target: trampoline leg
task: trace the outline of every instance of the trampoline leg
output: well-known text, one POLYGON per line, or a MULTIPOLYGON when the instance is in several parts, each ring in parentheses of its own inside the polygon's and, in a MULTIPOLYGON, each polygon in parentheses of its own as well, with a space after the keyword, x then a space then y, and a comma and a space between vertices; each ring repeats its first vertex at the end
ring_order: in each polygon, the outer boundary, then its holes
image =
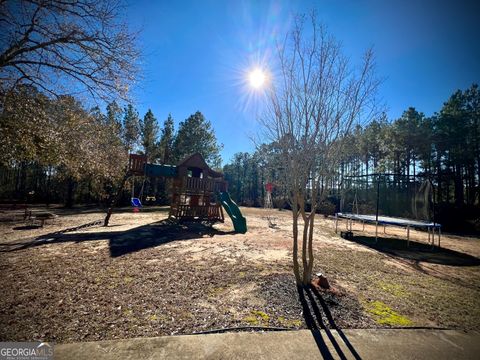
POLYGON ((438 231, 438 246, 440 249, 441 234, 441 229, 439 226, 438 231))
POLYGON ((410 227, 411 226, 407 225, 407 247, 409 247, 409 239, 410 231, 410 227))
POLYGON ((335 215, 335 233, 337 233, 338 229, 338 217, 339 216, 335 215))
POLYGON ((363 225, 362 231, 366 230, 365 229, 365 221, 362 221, 362 225, 363 225))
POLYGON ((384 224, 384 234, 386 234, 386 226, 384 224))
POLYGON ((376 244, 378 241, 378 220, 376 223, 376 229, 375 233, 376 239, 376 244))

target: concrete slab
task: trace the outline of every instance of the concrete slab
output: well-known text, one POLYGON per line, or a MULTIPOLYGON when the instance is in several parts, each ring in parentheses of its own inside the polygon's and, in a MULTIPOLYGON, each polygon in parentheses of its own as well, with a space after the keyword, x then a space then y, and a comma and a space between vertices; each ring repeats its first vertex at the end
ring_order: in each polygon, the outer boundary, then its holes
POLYGON ((171 336, 64 344, 58 344, 55 348, 55 359, 97 359, 101 360, 120 359, 242 359, 320 359, 324 358, 343 359, 480 359, 480 333, 448 330, 396 330, 392 329, 374 330, 358 330, 312 332, 308 330, 277 332, 249 332, 200 335, 171 336))
POLYGON ((443 330, 389 329, 375 330, 344 330, 345 336, 350 342, 353 348, 358 352, 362 359, 480 359, 480 333, 476 332, 466 332, 451 330, 443 330))

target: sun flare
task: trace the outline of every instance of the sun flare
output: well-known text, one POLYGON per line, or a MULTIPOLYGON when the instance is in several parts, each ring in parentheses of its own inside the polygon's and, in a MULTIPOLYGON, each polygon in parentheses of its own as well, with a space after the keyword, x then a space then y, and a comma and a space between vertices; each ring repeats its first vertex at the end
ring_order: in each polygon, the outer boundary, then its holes
POLYGON ((256 89, 259 89, 264 86, 264 85, 266 81, 266 77, 265 72, 258 68, 256 69, 255 69, 249 73, 249 81, 251 86, 256 89))

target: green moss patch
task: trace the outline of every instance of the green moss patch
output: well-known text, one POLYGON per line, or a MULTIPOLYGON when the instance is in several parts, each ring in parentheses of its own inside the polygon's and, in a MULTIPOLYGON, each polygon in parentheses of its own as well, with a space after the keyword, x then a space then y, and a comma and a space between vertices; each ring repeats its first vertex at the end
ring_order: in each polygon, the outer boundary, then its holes
POLYGON ((270 316, 267 314, 261 311, 257 310, 251 310, 250 315, 246 316, 243 320, 254 326, 260 326, 260 325, 264 326, 268 326, 268 324, 270 320, 270 316))
POLYGON ((392 309, 384 303, 380 301, 374 301, 366 304, 366 311, 374 316, 376 322, 383 325, 398 326, 410 326, 414 323, 406 317, 397 313, 392 309))

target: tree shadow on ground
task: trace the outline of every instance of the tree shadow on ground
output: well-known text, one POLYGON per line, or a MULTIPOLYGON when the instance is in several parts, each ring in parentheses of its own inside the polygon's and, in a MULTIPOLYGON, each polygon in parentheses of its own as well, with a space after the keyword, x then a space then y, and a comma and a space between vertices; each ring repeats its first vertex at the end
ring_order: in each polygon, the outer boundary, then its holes
POLYGON ((307 287, 297 286, 300 301, 303 309, 303 314, 307 327, 310 329, 321 354, 324 359, 332 359, 336 358, 345 359, 353 357, 357 360, 361 358, 344 333, 336 324, 326 302, 316 288, 312 286, 307 287), (346 347, 349 353, 348 358, 331 331, 331 329, 335 330, 346 347), (334 349, 337 356, 333 356, 325 341, 320 330, 323 330, 334 349), (323 317, 327 318, 328 326, 324 322, 323 317))
MULTIPOLYGON (((98 205, 81 205, 70 208, 55 206, 45 207, 47 206, 36 206, 32 205, 31 209, 34 210, 50 211, 60 216, 81 215, 94 214, 98 213, 100 216, 104 217, 107 211, 105 207, 98 205)), ((159 212, 164 213, 170 211, 170 206, 166 205, 145 205, 140 208, 140 213, 148 213, 159 212)), ((113 217, 116 214, 133 213, 133 209, 132 206, 123 206, 117 207, 113 210, 113 217)))
POLYGON ((426 262, 435 264, 455 266, 475 266, 480 265, 480 259, 471 255, 453 250, 411 240, 407 247, 407 240, 403 239, 378 237, 378 241, 372 236, 355 236, 349 240, 376 250, 396 257, 419 262, 426 262))
POLYGON ((27 230, 32 230, 42 228, 42 226, 40 225, 25 225, 21 226, 13 227, 12 230, 17 230, 15 231, 22 230, 20 231, 27 230))
POLYGON ((195 239, 200 238, 205 236, 212 237, 216 235, 226 235, 234 233, 221 231, 211 227, 211 224, 195 222, 175 222, 167 219, 161 221, 142 226, 125 231, 107 231, 76 233, 72 233, 73 229, 66 229, 61 231, 40 236, 23 242, 7 243, 0 244, 0 252, 8 252, 15 251, 52 244, 66 243, 70 242, 79 243, 88 241, 109 240, 110 257, 118 257, 130 253, 162 245, 170 242, 195 239))

